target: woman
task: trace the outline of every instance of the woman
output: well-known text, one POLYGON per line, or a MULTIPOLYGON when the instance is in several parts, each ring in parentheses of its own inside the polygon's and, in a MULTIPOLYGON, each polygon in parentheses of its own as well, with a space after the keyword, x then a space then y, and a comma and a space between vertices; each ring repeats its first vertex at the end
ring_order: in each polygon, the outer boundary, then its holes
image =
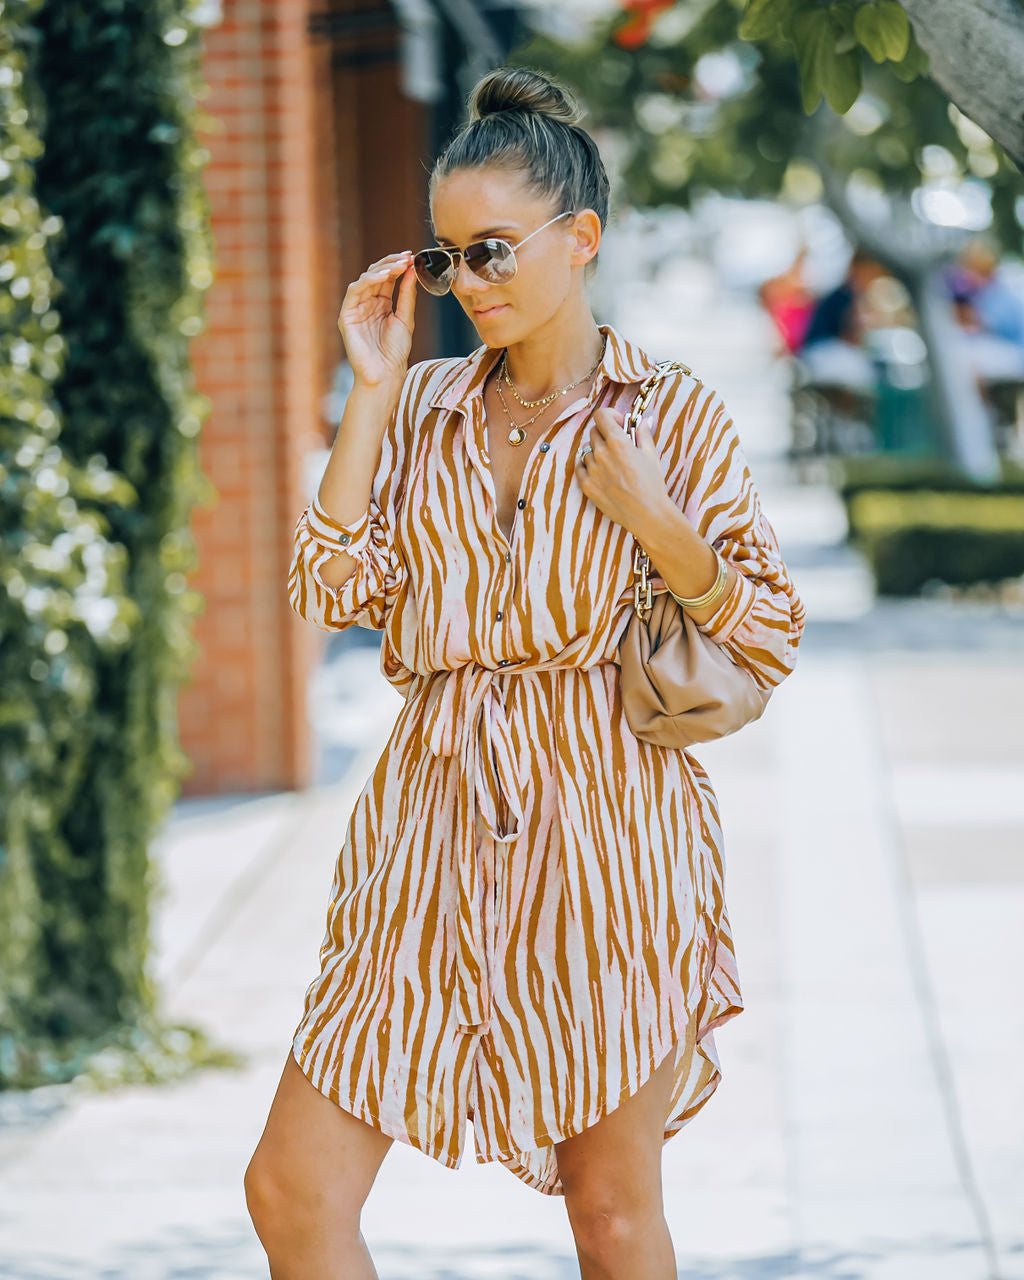
POLYGON ((768 688, 793 667, 804 614, 754 490, 735 429, 718 395, 681 371, 661 382, 649 421, 632 444, 621 424, 652 358, 591 314, 584 287, 608 214, 608 177, 568 90, 530 69, 498 68, 473 89, 469 120, 437 162, 429 186, 437 248, 382 257, 347 288, 339 321, 356 379, 317 496, 299 518, 288 590, 297 613, 327 631, 356 624, 383 630, 381 670, 406 697, 387 745, 354 808, 337 866, 320 960, 265 1129, 245 1176, 250 1211, 277 1280, 376 1276, 359 1229, 360 1208, 395 1137, 457 1168, 471 1117, 479 1160, 498 1160, 538 1192, 564 1195, 584 1279, 666 1280, 677 1273, 661 1203, 661 1146, 705 1104, 721 1078, 712 1030, 743 1007, 725 906, 718 807, 705 772, 689 754, 643 743, 628 731, 619 695, 616 648, 633 606, 632 546, 639 537, 657 573, 652 586, 692 600, 709 590, 722 556, 729 573, 713 603, 690 608, 701 629, 768 688), (417 278, 432 294, 452 289, 484 341, 470 356, 422 361, 408 368, 417 278))

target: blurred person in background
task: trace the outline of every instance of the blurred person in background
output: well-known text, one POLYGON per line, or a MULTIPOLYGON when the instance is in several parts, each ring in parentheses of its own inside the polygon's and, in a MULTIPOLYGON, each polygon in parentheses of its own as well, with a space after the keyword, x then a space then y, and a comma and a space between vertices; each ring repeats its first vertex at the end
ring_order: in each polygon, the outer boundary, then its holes
POLYGON ((859 247, 854 250, 842 281, 815 302, 796 353, 812 381, 858 391, 872 391, 876 385, 877 375, 873 362, 864 345, 865 334, 878 323, 868 295, 871 285, 886 274, 885 269, 870 255, 859 247))
POLYGON ((816 304, 815 295, 804 281, 804 269, 808 254, 808 245, 802 244, 794 261, 785 271, 763 282, 757 289, 759 299, 776 326, 784 351, 794 355, 803 345, 816 304))
POLYGON ((988 237, 975 237, 964 246, 955 262, 947 269, 945 277, 960 328, 966 355, 984 396, 988 381, 1024 379, 1024 299, 1020 287, 1011 284, 1001 264, 999 247, 988 237))

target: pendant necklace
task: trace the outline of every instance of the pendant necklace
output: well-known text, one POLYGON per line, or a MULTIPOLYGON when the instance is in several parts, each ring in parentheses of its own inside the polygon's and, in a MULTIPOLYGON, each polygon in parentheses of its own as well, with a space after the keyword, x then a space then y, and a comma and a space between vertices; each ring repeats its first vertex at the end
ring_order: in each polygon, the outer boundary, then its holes
POLYGON ((496 390, 511 427, 507 437, 510 444, 515 445, 521 444, 526 438, 525 428, 537 419, 551 402, 592 376, 603 361, 607 342, 606 334, 602 353, 595 365, 583 376, 535 401, 528 401, 520 396, 510 376, 507 365, 507 351, 503 354, 496 390), (503 394, 501 386, 502 376, 508 384, 518 402, 527 408, 541 406, 532 417, 521 423, 514 422, 511 412, 503 394))

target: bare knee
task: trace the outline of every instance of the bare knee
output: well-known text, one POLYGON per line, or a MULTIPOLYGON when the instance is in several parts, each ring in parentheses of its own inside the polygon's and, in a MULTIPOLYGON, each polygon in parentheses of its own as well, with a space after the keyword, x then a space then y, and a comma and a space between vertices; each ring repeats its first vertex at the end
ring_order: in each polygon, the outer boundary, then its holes
POLYGON ((347 1275, 373 1275, 359 1231, 360 1212, 380 1165, 394 1140, 335 1104, 313 1087, 289 1052, 263 1133, 244 1173, 246 1204, 256 1232, 270 1257, 272 1275, 304 1278, 336 1273, 343 1264, 347 1275), (332 1271, 325 1270, 324 1259, 330 1259, 332 1271))
POLYGON ((265 1242, 285 1230, 289 1219, 294 1213, 294 1190, 280 1174, 272 1158, 257 1147, 245 1171, 243 1182, 247 1208, 258 1235, 265 1242))
POLYGON ((281 1198, 281 1188, 270 1162, 263 1157, 258 1148, 251 1158, 245 1171, 243 1182, 246 1202, 249 1214, 258 1233, 262 1237, 265 1231, 273 1220, 281 1198))
POLYGON ((328 1210, 332 1236, 348 1237, 354 1242, 358 1240, 361 1205, 354 1198, 350 1204, 339 1194, 331 1195, 329 1206, 326 1190, 296 1176, 276 1160, 272 1151, 258 1146, 245 1171, 243 1182, 248 1211, 258 1236, 268 1250, 287 1245, 294 1240, 322 1230, 328 1210))
POLYGON ((625 1274, 623 1264, 644 1254, 654 1238, 667 1231, 662 1205, 655 1197, 645 1200, 627 1191, 604 1188, 597 1191, 566 1196, 567 1213, 579 1253, 593 1264, 616 1274, 625 1274))

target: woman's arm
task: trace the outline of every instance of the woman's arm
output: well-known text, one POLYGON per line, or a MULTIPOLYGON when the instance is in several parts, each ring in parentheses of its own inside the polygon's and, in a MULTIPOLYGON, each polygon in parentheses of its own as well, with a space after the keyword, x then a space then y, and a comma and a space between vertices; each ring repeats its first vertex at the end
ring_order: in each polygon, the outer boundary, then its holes
POLYGON ((653 504, 648 525, 637 534, 662 580, 681 596, 699 595, 714 582, 712 545, 730 565, 727 591, 714 605, 690 611, 702 633, 722 645, 733 659, 748 670, 762 686, 777 685, 792 671, 805 621, 805 608, 782 556, 777 537, 763 511, 734 422, 717 392, 699 383, 688 393, 684 412, 665 439, 666 489, 673 511, 663 504, 653 504))
POLYGON ((409 369, 395 404, 389 408, 391 398, 360 396, 348 414, 351 394, 339 430, 353 433, 336 442, 317 494, 298 518, 288 582, 289 601, 297 614, 323 630, 341 630, 353 624, 381 630, 400 585, 400 565, 394 543, 397 492, 404 463, 411 389, 428 362, 409 369), (362 496, 364 468, 372 468, 366 498, 362 496))
MULTIPOLYGON (((320 512, 333 520, 340 543, 351 541, 370 505, 372 484, 380 465, 383 434, 397 408, 401 387, 386 383, 379 386, 354 386, 349 395, 316 497, 320 512)), ((319 581, 326 586, 338 589, 357 569, 357 559, 345 551, 339 551, 318 564, 319 581)))
MULTIPOLYGON (((690 599, 705 594, 718 579, 718 562, 711 545, 699 535, 690 520, 671 501, 667 501, 651 511, 648 529, 639 539, 651 562, 651 573, 657 572, 673 593, 690 599)), ((735 588, 739 571, 727 561, 727 576, 722 594, 709 606, 687 608, 687 613, 698 623, 706 623, 720 610, 735 588)))
POLYGON ((404 458, 404 412, 416 295, 411 251, 402 251, 378 260, 347 287, 338 321, 355 378, 317 494, 297 521, 287 591, 292 608, 303 618, 326 630, 341 629, 356 623, 380 630, 396 589, 397 574, 392 535, 394 482, 404 458), (393 294, 398 279, 397 307, 393 294))

